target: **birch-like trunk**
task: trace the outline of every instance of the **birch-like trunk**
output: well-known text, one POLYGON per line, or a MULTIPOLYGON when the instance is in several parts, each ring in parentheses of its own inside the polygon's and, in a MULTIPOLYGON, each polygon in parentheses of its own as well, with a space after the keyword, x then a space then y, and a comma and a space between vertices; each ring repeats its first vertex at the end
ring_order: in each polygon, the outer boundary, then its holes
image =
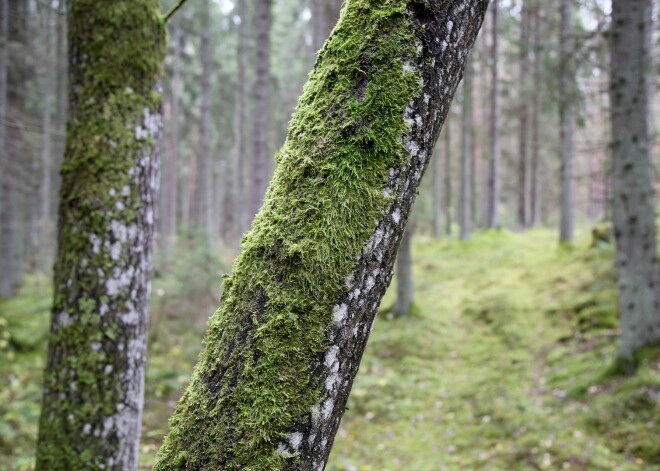
POLYGON ((616 267, 619 292, 619 305, 621 320, 621 340, 619 356, 632 365, 635 351, 660 339, 660 285, 656 246, 656 232, 652 176, 653 172, 650 155, 652 141, 650 137, 649 76, 652 71, 651 63, 652 0, 635 0, 629 1, 613 0, 611 42, 612 60, 611 64, 613 179, 613 219, 616 242, 616 267))
POLYGON ((73 0, 69 6, 69 28, 70 100, 65 157, 61 168, 62 180, 58 227, 59 247, 55 265, 54 296, 47 364, 44 376, 44 392, 38 439, 36 469, 44 471, 105 469, 123 471, 136 470, 143 399, 147 319, 152 264, 155 200, 158 183, 158 145, 161 127, 160 78, 165 48, 164 27, 157 0, 138 0, 100 5, 98 0, 73 0))
POLYGON ((395 254, 420 182, 487 7, 487 0, 378 1, 374 0, 348 0, 339 23, 321 51, 290 126, 287 141, 278 154, 278 166, 263 205, 243 243, 243 250, 225 284, 221 309, 211 318, 205 349, 169 427, 155 470, 323 470, 379 304, 391 279, 395 254))

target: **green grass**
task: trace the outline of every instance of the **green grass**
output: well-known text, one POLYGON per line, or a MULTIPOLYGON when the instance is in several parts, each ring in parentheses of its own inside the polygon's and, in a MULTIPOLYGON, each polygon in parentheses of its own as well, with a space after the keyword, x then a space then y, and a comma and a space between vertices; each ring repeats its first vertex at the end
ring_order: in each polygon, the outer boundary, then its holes
MULTIPOLYGON (((414 244, 416 308, 411 317, 392 320, 386 315, 378 316, 327 467, 328 471, 536 470, 643 471, 660 469, 660 346, 640 353, 640 368, 634 377, 624 377, 612 368, 617 346, 617 320, 612 247, 604 245, 590 249, 587 233, 580 236, 574 246, 559 248, 553 231, 537 230, 526 233, 488 232, 475 235, 471 242, 419 240, 414 244)), ((50 293, 44 280, 30 277, 17 299, 0 302, 0 469, 30 469, 41 389, 40 378, 44 361, 50 293)), ((212 312, 212 306, 177 301, 186 293, 171 275, 155 280, 141 464, 148 470, 167 426, 167 420, 195 362, 203 330, 203 318, 212 312)), ((383 302, 383 311, 394 302, 392 291, 383 302)))

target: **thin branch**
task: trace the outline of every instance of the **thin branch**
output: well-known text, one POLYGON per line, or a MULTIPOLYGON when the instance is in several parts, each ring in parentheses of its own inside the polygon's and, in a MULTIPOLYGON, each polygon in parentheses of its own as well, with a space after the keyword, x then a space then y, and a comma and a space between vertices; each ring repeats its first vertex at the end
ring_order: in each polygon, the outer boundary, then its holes
POLYGON ((170 19, 169 18, 188 0, 178 0, 178 1, 164 16, 163 21, 166 22, 170 19))

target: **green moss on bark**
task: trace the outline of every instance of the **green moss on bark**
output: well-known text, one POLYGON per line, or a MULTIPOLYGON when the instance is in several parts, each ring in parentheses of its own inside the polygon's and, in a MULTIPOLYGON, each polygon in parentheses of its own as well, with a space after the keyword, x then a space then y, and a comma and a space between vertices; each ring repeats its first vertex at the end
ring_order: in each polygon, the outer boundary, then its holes
POLYGON ((129 349, 144 347, 130 342, 141 338, 146 327, 143 312, 148 292, 151 234, 148 212, 153 202, 154 189, 150 187, 157 164, 153 159, 160 107, 158 87, 165 51, 165 32, 157 0, 106 1, 74 0, 70 2, 69 21, 71 100, 65 155, 61 170, 62 184, 59 213, 58 252, 55 267, 53 315, 37 454, 37 470, 61 470, 130 469, 125 453, 117 450, 135 446, 123 442, 116 423, 107 420, 131 405, 124 392, 127 371, 141 373, 143 356, 130 354, 129 349))
POLYGON ((404 1, 379 1, 355 0, 346 5, 338 25, 321 52, 290 125, 288 139, 277 155, 278 167, 261 210, 243 241, 243 250, 226 282, 221 307, 211 319, 205 347, 187 390, 170 422, 170 431, 159 454, 155 470, 196 469, 251 470, 255 471, 279 469, 291 455, 277 450, 285 436, 320 400, 321 384, 313 372, 328 344, 328 333, 333 324, 332 307, 346 289, 345 281, 354 268, 356 259, 391 200, 383 192, 389 170, 407 156, 403 142, 407 127, 403 117, 407 105, 420 94, 419 74, 403 66, 408 62, 417 63, 418 50, 414 23, 404 1))

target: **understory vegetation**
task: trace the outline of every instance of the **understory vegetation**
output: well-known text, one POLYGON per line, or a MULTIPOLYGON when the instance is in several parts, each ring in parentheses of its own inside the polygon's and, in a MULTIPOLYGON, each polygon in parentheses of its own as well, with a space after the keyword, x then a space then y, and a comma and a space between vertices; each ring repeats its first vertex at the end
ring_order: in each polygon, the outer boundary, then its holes
MULTIPOLYGON (((640 368, 634 377, 621 376, 613 366, 617 343, 617 315, 612 246, 603 242, 591 248, 587 233, 580 235, 573 246, 557 247, 555 231, 541 229, 522 234, 497 231, 477 233, 471 241, 416 239, 413 250, 416 305, 409 317, 394 319, 388 312, 395 290, 391 289, 383 301, 326 470, 334 471, 459 470, 520 471, 564 469, 598 471, 658 470, 660 466, 660 444, 656 438, 660 420, 660 347, 640 352, 640 368)), ((216 260, 192 243, 161 267, 154 281, 141 464, 149 470, 166 429, 168 419, 196 361, 207 317, 215 310, 221 272, 228 271, 230 260, 216 260)), ((45 358, 51 297, 48 279, 34 275, 27 279, 19 296, 10 301, 0 301, 0 469, 28 470, 32 465, 41 391, 41 376, 45 358)))

